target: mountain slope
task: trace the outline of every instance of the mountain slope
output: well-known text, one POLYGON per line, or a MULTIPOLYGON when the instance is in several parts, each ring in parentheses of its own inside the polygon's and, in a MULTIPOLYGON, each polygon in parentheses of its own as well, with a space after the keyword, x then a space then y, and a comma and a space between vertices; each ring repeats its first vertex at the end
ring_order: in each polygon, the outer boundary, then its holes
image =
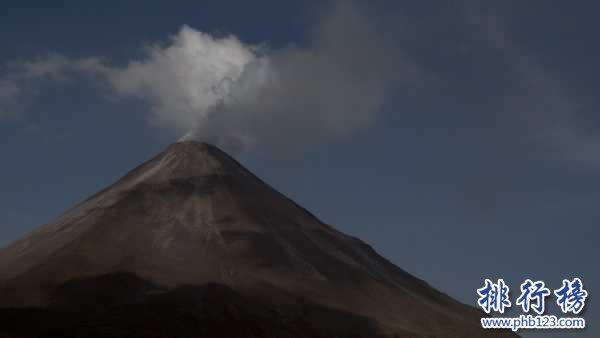
POLYGON ((266 302, 266 308, 284 313, 304 302, 314 309, 321 307, 374 321, 373 332, 408 335, 481 336, 488 334, 479 328, 480 312, 454 301, 389 262, 360 240, 346 235, 325 224, 259 179, 218 148, 204 143, 189 141, 174 144, 158 155, 135 169, 118 181, 25 237, 0 251, 0 307, 70 308, 84 302, 99 290, 115 290, 114 283, 102 284, 103 277, 123 273, 141 281, 118 298, 132 299, 118 306, 154 300, 155 294, 167 294, 184 286, 220 285, 254 304, 261 300, 266 302), (85 291, 74 297, 68 295, 79 288, 85 291))

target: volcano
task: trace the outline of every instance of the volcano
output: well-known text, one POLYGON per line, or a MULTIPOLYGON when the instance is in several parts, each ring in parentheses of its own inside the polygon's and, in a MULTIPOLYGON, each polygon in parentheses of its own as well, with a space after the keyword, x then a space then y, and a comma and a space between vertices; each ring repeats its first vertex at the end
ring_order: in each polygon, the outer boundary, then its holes
POLYGON ((407 273, 376 253, 369 245, 326 224, 258 178, 217 147, 204 143, 185 141, 173 144, 155 157, 137 167, 115 183, 0 251, 0 336, 15 337, 407 337, 433 336, 454 337, 513 336, 508 332, 482 330, 479 321, 484 313, 456 301, 407 273))

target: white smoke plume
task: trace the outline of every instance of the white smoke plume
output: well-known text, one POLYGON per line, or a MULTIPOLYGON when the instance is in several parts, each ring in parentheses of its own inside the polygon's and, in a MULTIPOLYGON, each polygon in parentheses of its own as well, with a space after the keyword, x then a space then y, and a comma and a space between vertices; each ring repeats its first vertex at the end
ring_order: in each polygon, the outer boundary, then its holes
POLYGON ((178 133, 185 134, 192 128, 208 123, 209 113, 228 93, 232 84, 238 81, 247 64, 253 62, 256 58, 254 48, 243 44, 234 36, 218 39, 184 25, 177 35, 172 37, 169 45, 165 47, 157 46, 150 47, 147 57, 143 60, 130 62, 125 68, 108 68, 103 71, 116 92, 123 96, 138 97, 149 101, 152 108, 152 122, 158 126, 172 129, 178 133))
POLYGON ((30 62, 23 62, 9 72, 8 80, 0 83, 0 104, 11 101, 26 90, 28 81, 48 79, 57 83, 68 82, 72 76, 83 74, 108 86, 114 95, 123 99, 139 99, 149 104, 149 119, 153 125, 173 131, 175 135, 216 143, 230 151, 245 149, 257 145, 262 147, 304 149, 321 142, 346 136, 371 124, 384 101, 386 90, 392 81, 413 72, 414 68, 404 61, 401 54, 355 3, 339 1, 330 6, 317 20, 304 43, 271 50, 265 45, 256 46, 243 43, 236 36, 215 37, 184 25, 168 42, 149 46, 141 59, 131 61, 121 67, 93 58, 73 60, 56 54, 30 62))
POLYGON ((242 43, 234 36, 218 38, 185 26, 164 46, 152 46, 144 59, 130 62, 125 68, 104 67, 99 71, 106 76, 116 93, 124 97, 138 97, 151 103, 152 121, 157 126, 168 128, 186 137, 216 143, 230 150, 238 150, 256 145, 273 147, 286 146, 301 148, 331 139, 342 137, 371 124, 384 100, 386 88, 401 73, 408 73, 413 70, 402 60, 400 55, 354 4, 339 2, 326 14, 322 16, 304 45, 287 47, 277 50, 242 43))

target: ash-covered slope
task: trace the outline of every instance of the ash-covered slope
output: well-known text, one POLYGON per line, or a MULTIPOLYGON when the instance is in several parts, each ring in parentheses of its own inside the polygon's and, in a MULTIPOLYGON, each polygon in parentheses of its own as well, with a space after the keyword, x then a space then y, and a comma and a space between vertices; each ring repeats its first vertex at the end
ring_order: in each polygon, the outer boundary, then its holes
MULTIPOLYGON (((380 333, 408 336, 430 335, 441 336, 480 336, 503 333, 483 332, 478 325, 481 313, 442 294, 389 262, 360 240, 346 235, 321 222, 308 212, 263 182, 222 151, 208 144, 189 141, 174 144, 115 183, 18 241, 0 251, 0 307, 39 307, 47 310, 77 308, 92 309, 94 305, 114 298, 114 302, 105 305, 117 312, 115 306, 134 317, 137 312, 135 304, 154 301, 162 295, 176 294, 184 286, 204 288, 208 285, 219 285, 238 297, 223 298, 223 302, 262 304, 256 308, 306 319, 309 327, 327 328, 328 323, 309 318, 306 310, 289 310, 309 306, 314 314, 326 308, 322 318, 347 318, 331 322, 331 330, 359 322, 339 313, 371 321, 374 325, 363 325, 356 333, 373 335, 380 333), (114 282, 113 276, 124 275, 139 282, 114 282)), ((285 323, 267 316, 265 326, 285 323)), ((293 336, 309 336, 303 325, 293 336)), ((10 316, 26 315, 14 309, 10 316)), ((238 316, 247 312, 236 310, 238 316)))

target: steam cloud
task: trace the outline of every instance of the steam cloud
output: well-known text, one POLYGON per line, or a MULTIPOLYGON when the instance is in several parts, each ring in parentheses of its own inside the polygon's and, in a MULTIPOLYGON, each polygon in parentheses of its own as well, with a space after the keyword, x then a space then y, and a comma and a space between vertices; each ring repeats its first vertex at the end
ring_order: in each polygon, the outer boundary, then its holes
POLYGON ((296 149, 348 135, 371 124, 384 100, 387 87, 396 79, 412 71, 412 67, 402 61, 402 54, 383 37, 383 33, 353 2, 336 2, 317 22, 304 44, 285 47, 277 50, 245 44, 234 36, 214 37, 185 25, 164 45, 153 45, 148 48, 144 58, 129 62, 125 67, 114 67, 93 58, 72 61, 59 55, 22 64, 18 70, 13 70, 8 81, 0 84, 0 106, 15 99, 28 80, 43 78, 64 81, 73 73, 84 73, 102 81, 120 98, 140 98, 151 105, 149 121, 158 127, 167 128, 184 137, 213 142, 233 151, 258 145, 265 147, 291 146, 296 149))
POLYGON ((384 100, 386 88, 397 74, 389 69, 397 69, 400 55, 385 40, 368 19, 361 15, 359 9, 351 4, 338 2, 328 15, 322 17, 305 46, 292 46, 278 50, 244 44, 235 37, 215 38, 185 25, 166 47, 152 47, 146 59, 130 63, 126 68, 104 70, 117 94, 147 99, 152 103, 153 123, 172 129, 188 138, 207 140, 233 150, 259 144, 263 146, 305 146, 332 138, 342 137, 370 124, 384 100))
POLYGON ((101 70, 117 93, 125 97, 138 97, 149 101, 152 106, 152 122, 158 126, 169 128, 181 134, 190 132, 190 128, 199 128, 211 123, 211 113, 219 103, 225 101, 231 90, 231 86, 239 80, 246 66, 257 59, 254 48, 243 44, 234 35, 217 40, 209 35, 184 26, 177 35, 171 38, 171 44, 165 47, 154 46, 150 48, 147 58, 141 61, 132 61, 127 67, 101 70))
MULTIPOLYGON (((317 144, 345 137, 372 124, 386 99, 389 88, 394 86, 396 94, 402 94, 396 85, 407 83, 428 101, 441 88, 453 88, 456 78, 442 74, 433 75, 445 85, 419 88, 424 78, 428 85, 432 69, 425 64, 428 58, 414 53, 415 41, 426 40, 441 41, 446 35, 412 40, 402 35, 406 26, 413 27, 408 35, 424 34, 423 27, 437 27, 434 22, 426 22, 420 26, 406 17, 399 23, 397 12, 387 22, 384 9, 352 1, 332 1, 311 26, 303 43, 273 49, 264 44, 250 46, 232 35, 218 38, 185 25, 165 43, 154 44, 147 48, 143 57, 119 67, 97 57, 76 59, 54 54, 28 61, 15 62, 0 66, 0 118, 17 113, 35 100, 41 82, 56 85, 73 83, 73 78, 91 80, 122 100, 136 99, 149 104, 148 119, 155 127, 173 132, 174 136, 206 141, 217 144, 232 152, 254 147, 293 150, 303 150, 317 144), (414 64, 411 60, 419 60, 419 67, 414 64)), ((507 63, 513 68, 515 81, 507 86, 485 79, 497 101, 489 103, 488 111, 495 111, 502 106, 509 107, 506 116, 518 116, 526 134, 536 134, 532 143, 539 143, 557 157, 598 166, 597 150, 600 144, 597 131, 582 119, 574 109, 576 101, 563 93, 561 84, 526 51, 511 40, 505 28, 491 17, 468 8, 466 21, 477 22, 477 18, 486 18, 474 34, 480 34, 500 51, 504 60, 488 59, 489 70, 507 63)), ((466 103, 474 100, 463 92, 456 91, 466 103)), ((457 64, 465 72, 473 71, 457 64)), ((488 48, 482 44, 472 48, 488 48)))

